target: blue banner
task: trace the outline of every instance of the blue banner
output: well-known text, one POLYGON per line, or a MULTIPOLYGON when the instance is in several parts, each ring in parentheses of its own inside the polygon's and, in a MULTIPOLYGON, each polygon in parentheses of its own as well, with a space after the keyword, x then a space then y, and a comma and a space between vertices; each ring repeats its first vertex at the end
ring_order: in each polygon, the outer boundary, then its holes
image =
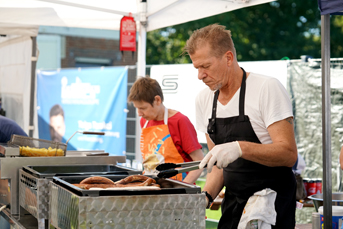
POLYGON ((68 150, 104 150, 112 155, 125 155, 126 147, 127 86, 127 67, 103 67, 101 68, 65 69, 54 71, 37 71, 37 92, 38 120, 39 138, 49 140, 65 142, 77 131, 105 132, 105 135, 99 135, 78 133, 74 135, 68 143, 68 150))

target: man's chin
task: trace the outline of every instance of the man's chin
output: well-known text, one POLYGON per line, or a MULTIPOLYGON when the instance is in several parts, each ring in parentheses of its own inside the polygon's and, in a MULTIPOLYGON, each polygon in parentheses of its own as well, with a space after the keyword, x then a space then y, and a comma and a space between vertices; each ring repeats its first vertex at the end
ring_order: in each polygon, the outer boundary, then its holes
POLYGON ((208 86, 211 91, 215 91, 219 89, 220 89, 221 85, 206 84, 205 82, 206 86, 208 86))
POLYGON ((214 91, 212 92, 219 90, 217 89, 221 89, 217 86, 211 86, 213 87, 209 87, 211 91, 214 91))
POLYGON ((212 87, 211 88, 212 91, 216 91, 220 89, 222 86, 220 85, 215 85, 212 87))

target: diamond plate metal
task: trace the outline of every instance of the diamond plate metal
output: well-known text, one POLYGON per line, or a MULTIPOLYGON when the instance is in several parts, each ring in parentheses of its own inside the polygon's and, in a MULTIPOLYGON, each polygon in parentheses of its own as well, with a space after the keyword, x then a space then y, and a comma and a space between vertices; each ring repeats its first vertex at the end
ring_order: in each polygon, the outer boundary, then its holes
POLYGON ((205 228, 205 208, 206 204, 205 195, 200 193, 196 194, 177 194, 159 195, 117 196, 101 196, 97 197, 79 196, 50 181, 50 224, 57 228, 89 229, 87 228, 98 229, 129 229, 133 228, 142 229, 175 228, 186 229, 192 229, 205 228))
POLYGON ((19 204, 36 218, 39 219, 48 219, 49 213, 49 179, 45 179, 35 177, 28 173, 20 169, 19 172, 19 204))

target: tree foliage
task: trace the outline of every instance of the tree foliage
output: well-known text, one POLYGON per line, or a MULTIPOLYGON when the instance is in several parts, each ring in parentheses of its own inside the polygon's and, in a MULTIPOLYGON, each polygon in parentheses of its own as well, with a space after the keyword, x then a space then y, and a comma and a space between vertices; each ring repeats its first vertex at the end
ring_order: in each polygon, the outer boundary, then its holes
MULTIPOLYGON (((149 32, 147 35, 147 64, 168 64, 191 63, 190 57, 181 55, 184 46, 192 31, 213 23, 225 25, 227 29, 231 30, 237 53, 237 60, 242 61, 277 60, 287 57, 291 59, 299 59, 301 55, 307 55, 317 58, 321 58, 321 40, 320 36, 321 18, 317 2, 312 0, 304 0, 300 1, 292 0, 280 0, 277 1, 245 8, 202 19, 149 32)), ((331 16, 331 57, 343 57, 343 45, 342 41, 343 33, 343 16, 336 16, 331 16)))

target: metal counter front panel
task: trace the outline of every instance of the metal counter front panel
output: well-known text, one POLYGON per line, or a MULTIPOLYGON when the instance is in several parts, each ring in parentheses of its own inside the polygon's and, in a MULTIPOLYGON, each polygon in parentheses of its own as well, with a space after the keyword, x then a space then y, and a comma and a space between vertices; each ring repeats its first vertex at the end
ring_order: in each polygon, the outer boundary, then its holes
POLYGON ((9 195, 11 207, 11 214, 19 214, 19 171, 23 166, 30 165, 32 166, 37 165, 69 165, 92 164, 114 164, 121 163, 125 162, 125 156, 96 156, 92 157, 20 157, 0 158, 0 179, 7 179, 11 183, 5 188, 10 188, 9 195))
POLYGON ((86 165, 70 165, 32 166, 25 166, 19 170, 19 204, 36 218, 40 221, 41 220, 48 219, 49 213, 49 181, 52 180, 54 175, 58 174, 63 174, 63 172, 70 175, 86 173, 99 174, 115 173, 120 174, 139 174, 140 171, 115 165, 93 165, 90 164, 86 165))
POLYGON ((49 180, 47 179, 39 178, 35 177, 28 173, 22 170, 19 170, 19 204, 37 219, 48 219, 48 213, 49 209, 48 205, 49 197, 49 180))
POLYGON ((186 228, 192 229, 205 228, 205 206, 206 204, 205 195, 200 193, 194 194, 179 194, 157 195, 141 195, 137 196, 133 195, 123 196, 106 196, 90 197, 78 196, 62 187, 50 181, 51 194, 50 192, 50 222, 54 227, 61 228, 110 228, 114 229, 125 228, 140 228, 144 229, 149 228, 155 229, 156 228, 186 228))

